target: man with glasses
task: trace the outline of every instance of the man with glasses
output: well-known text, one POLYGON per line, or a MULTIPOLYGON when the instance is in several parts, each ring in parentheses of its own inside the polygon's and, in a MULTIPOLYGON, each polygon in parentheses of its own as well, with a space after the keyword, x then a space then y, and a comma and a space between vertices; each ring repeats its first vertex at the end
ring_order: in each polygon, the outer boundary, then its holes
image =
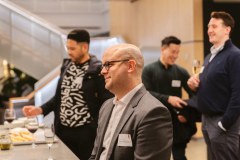
POLYGON ((116 96, 115 97, 106 101, 101 108, 99 116, 97 136, 95 141, 95 145, 90 159, 95 160, 108 160, 112 159, 117 160, 132 160, 137 159, 160 160, 170 160, 172 141, 172 127, 170 114, 166 107, 149 93, 146 90, 141 81, 141 76, 144 63, 143 57, 140 51, 140 49, 133 45, 129 44, 121 44, 110 47, 106 50, 102 58, 103 66, 101 73, 105 79, 105 87, 116 96))
POLYGON ((173 129, 173 146, 172 151, 174 160, 186 160, 185 151, 187 144, 190 140, 192 135, 196 132, 196 128, 195 121, 191 118, 194 111, 188 107, 184 107, 188 105, 182 98, 182 88, 187 92, 189 96, 192 96, 192 90, 188 87, 187 82, 190 76, 188 72, 183 68, 175 63, 178 57, 180 51, 180 47, 181 41, 177 37, 173 36, 169 36, 162 39, 161 52, 160 59, 146 66, 143 71, 142 79, 145 86, 148 91, 165 105, 166 105, 171 113, 172 117, 173 129))
POLYGON ((25 106, 23 109, 23 113, 27 116, 31 116, 41 114, 46 115, 52 111, 54 111, 55 116, 54 123, 57 136, 82 160, 87 160, 90 156, 93 148, 96 131, 98 115, 99 110, 103 102, 112 96, 111 93, 106 90, 104 86, 105 85, 103 76, 100 75, 101 63, 96 57, 88 53, 89 49, 90 38, 89 33, 85 30, 74 30, 67 35, 67 48, 70 59, 64 59, 58 84, 55 96, 41 107, 29 106, 25 106))

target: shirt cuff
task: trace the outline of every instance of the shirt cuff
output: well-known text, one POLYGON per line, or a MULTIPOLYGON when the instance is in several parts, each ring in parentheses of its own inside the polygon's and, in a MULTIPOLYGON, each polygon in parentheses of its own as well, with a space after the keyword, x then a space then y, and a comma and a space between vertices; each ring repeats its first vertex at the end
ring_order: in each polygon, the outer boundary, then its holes
POLYGON ((223 126, 220 120, 218 123, 218 125, 222 130, 227 131, 223 126))

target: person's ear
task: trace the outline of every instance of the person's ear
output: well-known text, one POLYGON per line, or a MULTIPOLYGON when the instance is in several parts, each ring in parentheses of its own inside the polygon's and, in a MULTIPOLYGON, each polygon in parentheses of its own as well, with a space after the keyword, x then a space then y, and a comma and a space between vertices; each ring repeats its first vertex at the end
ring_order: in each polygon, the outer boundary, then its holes
POLYGON ((128 63, 128 72, 134 72, 132 71, 136 70, 136 61, 134 60, 129 60, 128 63))
POLYGON ((165 45, 163 46, 162 46, 160 50, 161 50, 161 54, 166 48, 167 50, 167 46, 165 45))
POLYGON ((83 43, 82 46, 82 50, 84 53, 88 52, 89 48, 89 47, 88 43, 83 43))
POLYGON ((227 34, 229 35, 231 31, 231 27, 229 26, 227 26, 226 29, 227 34))

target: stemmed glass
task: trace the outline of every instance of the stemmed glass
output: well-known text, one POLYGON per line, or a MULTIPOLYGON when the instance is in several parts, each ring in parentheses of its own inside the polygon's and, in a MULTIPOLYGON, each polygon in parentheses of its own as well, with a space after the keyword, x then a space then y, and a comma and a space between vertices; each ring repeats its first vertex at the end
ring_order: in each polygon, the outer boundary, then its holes
POLYGON ((33 140, 32 141, 32 148, 34 149, 36 147, 34 133, 38 130, 39 126, 37 117, 28 117, 27 121, 26 122, 25 126, 28 130, 28 131, 32 133, 33 140))
POLYGON ((4 115, 4 119, 9 123, 8 128, 10 131, 10 125, 12 121, 16 118, 16 114, 14 109, 12 108, 7 108, 9 109, 5 109, 4 115))
POLYGON ((54 159, 51 155, 51 148, 53 144, 55 136, 54 126, 53 124, 49 127, 46 126, 44 129, 44 132, 45 140, 47 143, 49 151, 48 160, 54 160, 54 159))
POLYGON ((195 59, 194 61, 193 59, 193 63, 192 70, 193 74, 199 74, 200 72, 201 65, 200 64, 200 60, 195 59))

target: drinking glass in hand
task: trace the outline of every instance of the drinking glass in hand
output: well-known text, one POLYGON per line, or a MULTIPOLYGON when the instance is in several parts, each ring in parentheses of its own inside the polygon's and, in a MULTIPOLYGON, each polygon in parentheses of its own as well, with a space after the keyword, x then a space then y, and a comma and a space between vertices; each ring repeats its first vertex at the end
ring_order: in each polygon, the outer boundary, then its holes
POLYGON ((28 131, 32 133, 32 139, 33 137, 32 144, 32 148, 35 148, 36 146, 35 141, 34 134, 38 129, 39 125, 38 122, 37 117, 30 117, 32 118, 28 118, 26 122, 25 126, 28 130, 28 131))
POLYGON ((13 108, 9 108, 7 109, 6 109, 4 113, 4 117, 5 121, 7 121, 9 124, 8 125, 9 130, 10 128, 10 123, 12 123, 12 122, 16 117, 15 110, 13 108))
POLYGON ((192 70, 193 74, 199 74, 200 72, 201 67, 200 62, 200 60, 195 60, 197 59, 193 60, 193 65, 192 70))
POLYGON ((54 127, 52 124, 50 127, 47 127, 47 125, 44 129, 44 132, 45 140, 48 146, 49 151, 48 160, 52 160, 55 158, 52 158, 51 153, 51 148, 53 144, 55 136, 54 127))

